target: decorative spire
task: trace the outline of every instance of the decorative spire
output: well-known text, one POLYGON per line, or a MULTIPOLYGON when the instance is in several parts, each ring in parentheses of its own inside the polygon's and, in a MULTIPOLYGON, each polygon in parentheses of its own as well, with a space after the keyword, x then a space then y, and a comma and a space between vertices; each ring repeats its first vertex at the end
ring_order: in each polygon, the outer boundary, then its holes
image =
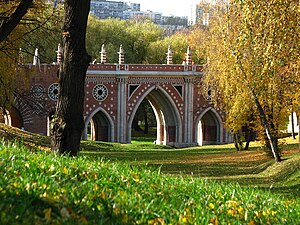
POLYGON ((124 64, 124 50, 121 44, 120 47, 118 54, 119 54, 119 64, 124 64))
POLYGON ((37 49, 36 47, 33 60, 33 65, 38 66, 40 66, 40 60, 38 51, 38 47, 37 49))
POLYGON ((168 52, 166 53, 167 55, 167 64, 170 65, 168 64, 173 64, 172 59, 172 51, 170 46, 168 46, 168 52))
POLYGON ((59 42, 58 47, 58 48, 56 52, 57 54, 57 64, 60 64, 62 61, 62 55, 63 51, 61 46, 59 42))
POLYGON ((191 65, 192 63, 192 55, 191 51, 190 46, 188 46, 186 56, 186 63, 187 65, 191 65))
POLYGON ((100 62, 101 64, 105 64, 106 62, 106 52, 104 44, 103 43, 101 50, 100 55, 101 53, 101 57, 100 62))

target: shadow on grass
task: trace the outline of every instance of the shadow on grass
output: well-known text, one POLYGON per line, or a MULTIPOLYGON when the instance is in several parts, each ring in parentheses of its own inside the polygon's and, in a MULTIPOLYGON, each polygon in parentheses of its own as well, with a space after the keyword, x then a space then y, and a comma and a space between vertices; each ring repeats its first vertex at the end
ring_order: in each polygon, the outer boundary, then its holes
MULTIPOLYGON (((17 191, 15 192, 0 193, 0 224, 61 224, 72 225, 76 224, 80 225, 85 224, 99 224, 103 225, 118 224, 125 224, 121 217, 114 214, 112 206, 110 206, 109 202, 104 200, 102 202, 102 210, 100 211, 96 208, 89 207, 81 203, 77 204, 68 201, 66 197, 62 196, 57 199, 46 197, 41 197, 37 195, 17 191)), ((99 206, 99 200, 98 202, 98 208, 99 206)))
POLYGON ((276 186, 264 187, 260 187, 260 189, 267 190, 269 190, 274 193, 279 194, 288 195, 286 196, 295 197, 295 196, 299 197, 300 189, 300 184, 295 184, 297 185, 285 186, 276 186))

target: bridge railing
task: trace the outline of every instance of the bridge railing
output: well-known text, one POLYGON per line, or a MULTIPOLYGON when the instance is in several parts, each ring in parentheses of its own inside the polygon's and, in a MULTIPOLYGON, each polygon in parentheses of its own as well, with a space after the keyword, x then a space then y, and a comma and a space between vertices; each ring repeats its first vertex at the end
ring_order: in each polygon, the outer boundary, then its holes
POLYGON ((93 70, 114 71, 122 70, 129 71, 147 71, 168 72, 181 72, 190 71, 199 72, 203 72, 203 65, 186 65, 174 64, 170 65, 160 64, 91 64, 88 69, 89 70, 93 70))

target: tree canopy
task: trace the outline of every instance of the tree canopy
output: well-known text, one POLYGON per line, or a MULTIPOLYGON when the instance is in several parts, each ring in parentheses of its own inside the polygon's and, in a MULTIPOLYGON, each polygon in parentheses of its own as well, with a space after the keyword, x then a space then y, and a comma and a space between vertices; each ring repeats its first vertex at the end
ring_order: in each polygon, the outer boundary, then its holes
POLYGON ((100 56, 101 46, 104 44, 107 54, 107 63, 114 63, 118 62, 118 51, 121 44, 124 48, 125 54, 125 63, 144 63, 148 54, 149 44, 153 42, 162 38, 163 33, 161 28, 155 24, 151 21, 147 20, 138 23, 134 21, 127 20, 113 19, 100 20, 90 15, 88 22, 87 35, 87 50, 91 55, 93 59, 97 59, 98 63, 100 60, 100 56))
POLYGON ((19 49, 21 45, 21 38, 25 31, 24 26, 18 26, 21 22, 28 23, 29 19, 29 16, 24 16, 28 13, 29 14, 33 9, 33 1, 23 1, 1 1, 0 16, 0 59, 1 57, 0 66, 0 107, 5 115, 6 111, 4 110, 9 106, 12 100, 14 85, 14 80, 17 80, 15 71, 18 60, 19 49))
POLYGON ((227 114, 227 126, 234 131, 249 122, 250 118, 257 118, 261 122, 259 128, 262 132, 267 145, 272 151, 276 161, 281 161, 277 143, 287 113, 287 108, 291 104, 290 100, 296 91, 294 83, 298 83, 298 78, 299 44, 299 7, 297 2, 292 0, 272 0, 268 1, 232 0, 228 7, 218 11, 210 27, 210 44, 208 48, 208 60, 206 74, 206 83, 216 91, 215 96, 216 103, 220 105, 227 114))
POLYGON ((55 49, 58 43, 61 26, 59 22, 59 9, 54 9, 52 5, 46 4, 42 0, 28 1, 18 0, 20 1, 1 1, 0 16, 0 56, 1 60, 0 65, 0 106, 5 114, 5 109, 7 109, 12 101, 17 88, 16 81, 24 80, 24 74, 16 73, 16 69, 22 64, 28 62, 32 62, 35 48, 42 50, 40 56, 44 62, 52 63, 55 58, 55 49), (22 80, 17 77, 22 75, 22 80))

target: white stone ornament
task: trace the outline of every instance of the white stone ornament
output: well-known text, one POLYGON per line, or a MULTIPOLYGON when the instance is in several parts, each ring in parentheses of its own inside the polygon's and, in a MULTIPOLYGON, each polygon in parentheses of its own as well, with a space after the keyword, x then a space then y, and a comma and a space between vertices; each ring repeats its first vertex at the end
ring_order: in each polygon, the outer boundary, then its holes
POLYGON ((108 95, 108 90, 106 86, 102 84, 97 84, 99 85, 96 85, 93 89, 92 93, 95 100, 100 101, 101 101, 105 100, 108 95))
POLYGON ((48 95, 51 100, 56 101, 58 100, 59 89, 59 85, 58 83, 54 83, 50 85, 48 89, 48 95))
POLYGON ((39 98, 43 97, 43 96, 45 92, 44 87, 40 85, 34 85, 31 89, 31 93, 34 98, 39 98))

